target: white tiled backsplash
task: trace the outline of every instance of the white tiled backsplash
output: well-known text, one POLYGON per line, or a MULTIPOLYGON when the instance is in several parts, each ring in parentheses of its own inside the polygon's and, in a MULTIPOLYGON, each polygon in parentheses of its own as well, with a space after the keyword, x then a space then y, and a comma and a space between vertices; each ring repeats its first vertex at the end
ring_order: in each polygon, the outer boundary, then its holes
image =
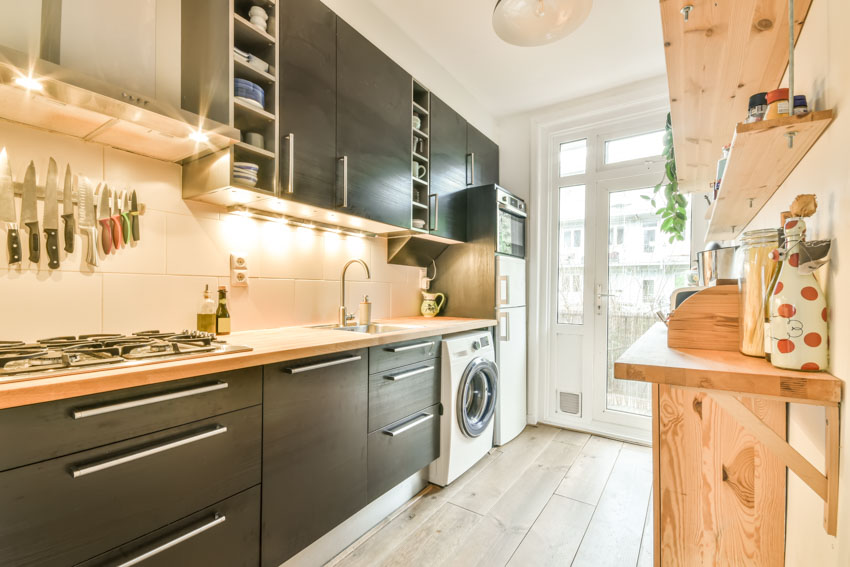
MULTIPOLYGON (((0 340, 31 340, 48 336, 102 332, 126 332, 150 329, 175 330, 194 329, 196 312, 206 283, 213 289, 226 284, 234 331, 335 321, 339 305, 339 272, 347 260, 360 257, 371 267, 372 279, 366 280, 362 267, 353 264, 348 273, 347 306, 353 312, 365 293, 370 296, 373 319, 417 315, 419 306, 418 269, 386 264, 386 238, 349 238, 229 215, 220 208, 181 200, 181 166, 0 120, 0 147, 7 147, 15 181, 22 180, 29 160, 35 161, 39 185, 43 185, 49 156, 58 162, 61 185, 66 164, 70 162, 73 173, 89 176, 95 183, 106 179, 111 188, 137 190, 139 202, 146 205, 146 213, 140 216, 140 242, 104 257, 99 251, 99 266, 93 269, 82 258, 83 238, 77 233, 74 254, 60 253, 61 269, 48 271, 46 254, 42 253, 40 265, 30 264, 25 250, 23 264, 9 268, 6 252, 6 229, 0 227, 0 340), (230 288, 230 252, 245 254, 248 264, 249 286, 230 288)), ((26 243, 26 229, 21 229, 21 240, 26 243)))

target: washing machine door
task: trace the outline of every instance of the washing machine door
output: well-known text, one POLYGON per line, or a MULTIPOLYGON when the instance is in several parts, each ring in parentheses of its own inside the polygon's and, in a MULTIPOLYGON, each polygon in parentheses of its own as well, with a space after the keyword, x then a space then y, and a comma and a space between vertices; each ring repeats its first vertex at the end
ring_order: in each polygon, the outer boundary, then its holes
POLYGON ((483 358, 475 358, 469 364, 465 370, 458 386, 457 406, 457 417, 460 430, 468 437, 479 437, 493 420, 496 404, 498 381, 498 368, 494 362, 483 358))

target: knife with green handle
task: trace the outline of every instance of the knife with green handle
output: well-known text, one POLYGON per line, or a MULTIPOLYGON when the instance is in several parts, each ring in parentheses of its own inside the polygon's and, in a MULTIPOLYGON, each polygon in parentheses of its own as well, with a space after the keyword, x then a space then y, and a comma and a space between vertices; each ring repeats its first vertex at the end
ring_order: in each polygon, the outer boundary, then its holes
POLYGON ((130 197, 129 192, 124 191, 121 210, 122 233, 124 245, 129 244, 132 228, 130 197))
POLYGON ((40 260, 40 239, 41 237, 37 215, 36 178, 35 164, 31 161, 28 166, 24 177, 21 210, 21 223, 27 227, 28 231, 29 257, 29 261, 33 263, 38 264, 40 260))
POLYGON ((73 193, 76 189, 77 183, 76 177, 72 178, 70 165, 68 164, 66 168, 63 191, 63 212, 62 217, 64 225, 64 250, 69 254, 74 252, 75 238, 75 223, 73 197, 73 193))
POLYGON ((17 222, 15 207, 14 190, 11 169, 5 148, 0 153, 0 222, 8 224, 7 235, 8 264, 15 264, 22 262, 22 252, 17 222))
POLYGON ((132 234, 134 242, 138 242, 140 238, 139 211, 136 192, 134 189, 131 194, 131 207, 130 209, 132 234))
POLYGON ((48 258, 48 267, 54 270, 60 268, 59 253, 58 220, 58 202, 57 198, 58 180, 58 167, 54 159, 50 157, 45 187, 43 218, 44 231, 46 236, 46 250, 48 258))

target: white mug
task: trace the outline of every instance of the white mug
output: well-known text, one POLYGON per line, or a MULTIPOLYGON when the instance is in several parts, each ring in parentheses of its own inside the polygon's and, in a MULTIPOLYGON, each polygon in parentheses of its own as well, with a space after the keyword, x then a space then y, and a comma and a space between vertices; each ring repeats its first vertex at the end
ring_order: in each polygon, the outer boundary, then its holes
POLYGON ((416 178, 420 179, 424 177, 427 172, 427 168, 423 165, 413 160, 412 165, 412 175, 416 178))

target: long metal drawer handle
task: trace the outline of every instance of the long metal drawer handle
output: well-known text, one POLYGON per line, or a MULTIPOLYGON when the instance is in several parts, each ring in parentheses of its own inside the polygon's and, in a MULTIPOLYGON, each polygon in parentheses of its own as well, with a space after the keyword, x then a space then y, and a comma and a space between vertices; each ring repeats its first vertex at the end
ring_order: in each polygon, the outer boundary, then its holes
POLYGON ((418 343, 414 344, 405 346, 387 348, 386 350, 394 353, 430 347, 436 344, 432 341, 428 342, 418 343))
POLYGON ((426 413, 394 429, 383 430, 383 433, 392 437, 397 436, 418 426, 430 420, 434 417, 434 414, 428 414, 426 413))
POLYGON ((186 389, 112 404, 108 404, 76 410, 72 412, 73 419, 80 419, 133 408, 149 405, 215 391, 225 389, 229 386, 227 382, 216 382, 216 383, 193 388, 186 389))
POLYGON ((295 374, 338 365, 358 361, 362 359, 360 355, 314 364, 297 367, 292 367, 284 368, 282 371, 289 374, 295 374))
POLYGON ((227 517, 223 515, 216 515, 214 519, 177 537, 166 542, 148 551, 136 556, 125 562, 118 564, 118 567, 130 567, 138 564, 175 546, 188 540, 208 530, 225 522, 227 517))
POLYGON ((392 381, 396 381, 411 377, 428 372, 434 369, 434 366, 427 366, 415 369, 400 374, 392 375, 385 375, 384 378, 392 381))
POLYGON ((225 433, 229 429, 225 426, 216 426, 216 428, 193 435, 124 455, 114 459, 109 459, 79 467, 72 467, 71 474, 74 479, 141 459, 185 445, 225 433))
POLYGON ((289 152, 288 175, 287 193, 290 194, 294 193, 294 170, 295 148, 295 137, 294 133, 290 133, 286 138, 289 142, 289 152))

